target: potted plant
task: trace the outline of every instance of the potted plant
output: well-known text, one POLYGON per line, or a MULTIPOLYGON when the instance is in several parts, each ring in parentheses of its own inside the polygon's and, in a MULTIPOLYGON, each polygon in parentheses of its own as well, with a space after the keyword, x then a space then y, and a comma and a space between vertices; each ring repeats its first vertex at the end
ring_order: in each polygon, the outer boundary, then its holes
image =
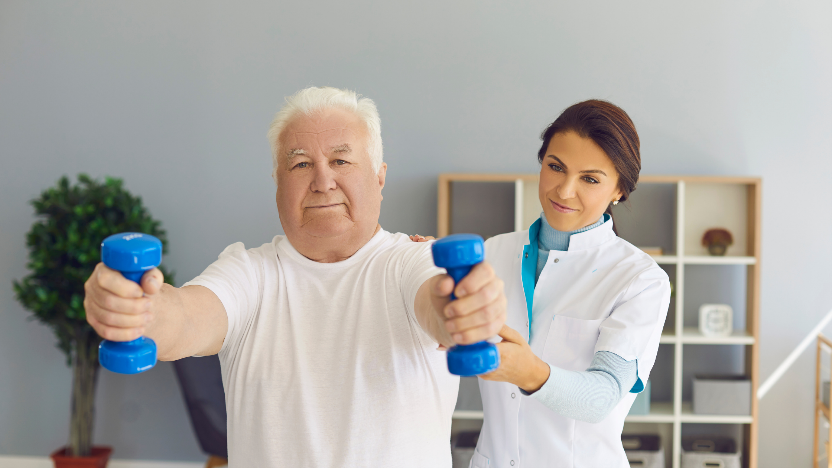
POLYGON ((728 230, 721 228, 713 228, 715 229, 710 229, 705 232, 702 239, 702 245, 706 247, 712 256, 723 256, 726 254, 728 246, 732 245, 733 241, 732 235, 728 230))
MULTIPOLYGON (((75 186, 65 176, 31 202, 38 218, 27 235, 30 274, 13 285, 16 298, 36 319, 50 327, 56 335, 58 348, 64 352, 73 372, 69 445, 52 453, 56 467, 105 467, 112 448, 92 446, 95 389, 99 367, 98 348, 101 339, 87 322, 83 305, 84 295, 84 283, 93 271, 100 258, 100 243, 107 236, 121 232, 133 231, 147 233, 158 237, 166 248, 166 236, 158 221, 154 220, 143 206, 142 201, 125 190, 120 179, 106 178, 102 183, 81 173, 75 186)), ((172 284, 172 274, 163 271, 166 281, 172 284)))

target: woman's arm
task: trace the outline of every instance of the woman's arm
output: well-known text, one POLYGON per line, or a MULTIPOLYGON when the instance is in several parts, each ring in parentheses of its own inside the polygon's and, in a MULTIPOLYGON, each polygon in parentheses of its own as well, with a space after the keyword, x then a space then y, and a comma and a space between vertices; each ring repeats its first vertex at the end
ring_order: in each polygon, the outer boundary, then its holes
POLYGON ((503 326, 499 334, 503 338, 503 342, 497 344, 501 359, 500 367, 494 372, 480 376, 486 380, 504 381, 517 385, 524 394, 534 397, 553 411, 566 417, 592 423, 596 423, 604 420, 625 395, 635 384, 638 377, 636 360, 627 361, 614 353, 604 351, 596 353, 590 367, 584 372, 569 371, 549 365, 533 353, 523 337, 519 333, 507 326, 503 326))
MULTIPOLYGON (((602 351, 596 353, 590 367, 584 372, 569 371, 552 366, 550 377, 542 387, 530 395, 557 413, 569 418, 592 423, 597 423, 603 421, 637 382, 637 364, 636 360, 628 361, 613 353, 602 351)), ((530 394, 521 389, 526 395, 530 394)))

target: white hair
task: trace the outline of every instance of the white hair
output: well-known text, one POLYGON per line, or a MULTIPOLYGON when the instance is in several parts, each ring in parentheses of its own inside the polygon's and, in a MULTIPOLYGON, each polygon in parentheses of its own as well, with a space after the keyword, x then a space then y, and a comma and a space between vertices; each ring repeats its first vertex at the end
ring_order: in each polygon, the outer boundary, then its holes
POLYGON ((380 125, 380 118, 374 102, 368 98, 362 98, 353 91, 327 87, 310 87, 301 90, 286 99, 286 103, 275 116, 270 126, 267 134, 271 147, 273 162, 273 170, 272 175, 276 184, 279 158, 281 154, 280 145, 280 135, 292 119, 299 115, 308 115, 328 109, 335 108, 342 109, 353 113, 365 124, 368 132, 367 152, 375 174, 380 170, 383 159, 383 150, 380 125))

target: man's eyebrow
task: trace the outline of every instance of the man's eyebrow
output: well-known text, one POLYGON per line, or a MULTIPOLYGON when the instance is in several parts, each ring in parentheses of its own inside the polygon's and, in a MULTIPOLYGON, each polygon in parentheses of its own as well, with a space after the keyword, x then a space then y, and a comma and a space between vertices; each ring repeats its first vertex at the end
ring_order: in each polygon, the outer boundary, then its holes
POLYGON ((337 153, 346 153, 351 152, 351 147, 347 144, 343 144, 332 148, 332 152, 337 153))
POLYGON ((290 157, 297 155, 303 155, 307 154, 305 150, 301 148, 294 148, 287 151, 286 155, 290 157))
MULTIPOLYGON (((596 169, 594 170, 590 170, 580 171, 580 173, 585 174, 589 174, 594 173, 601 174, 605 176, 608 176, 605 172, 601 170, 596 169)), ((546 158, 551 158, 555 160, 565 169, 567 169, 567 165, 556 156, 551 154, 546 156, 548 157, 546 158)))

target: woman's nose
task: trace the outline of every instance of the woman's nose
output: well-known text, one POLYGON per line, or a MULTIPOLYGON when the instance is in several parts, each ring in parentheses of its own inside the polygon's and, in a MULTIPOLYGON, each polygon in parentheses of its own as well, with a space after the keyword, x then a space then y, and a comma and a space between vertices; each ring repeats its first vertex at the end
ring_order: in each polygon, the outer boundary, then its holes
POLYGON ((557 187, 557 191, 558 195, 561 199, 569 199, 575 197, 575 181, 568 178, 563 180, 561 184, 557 187))

